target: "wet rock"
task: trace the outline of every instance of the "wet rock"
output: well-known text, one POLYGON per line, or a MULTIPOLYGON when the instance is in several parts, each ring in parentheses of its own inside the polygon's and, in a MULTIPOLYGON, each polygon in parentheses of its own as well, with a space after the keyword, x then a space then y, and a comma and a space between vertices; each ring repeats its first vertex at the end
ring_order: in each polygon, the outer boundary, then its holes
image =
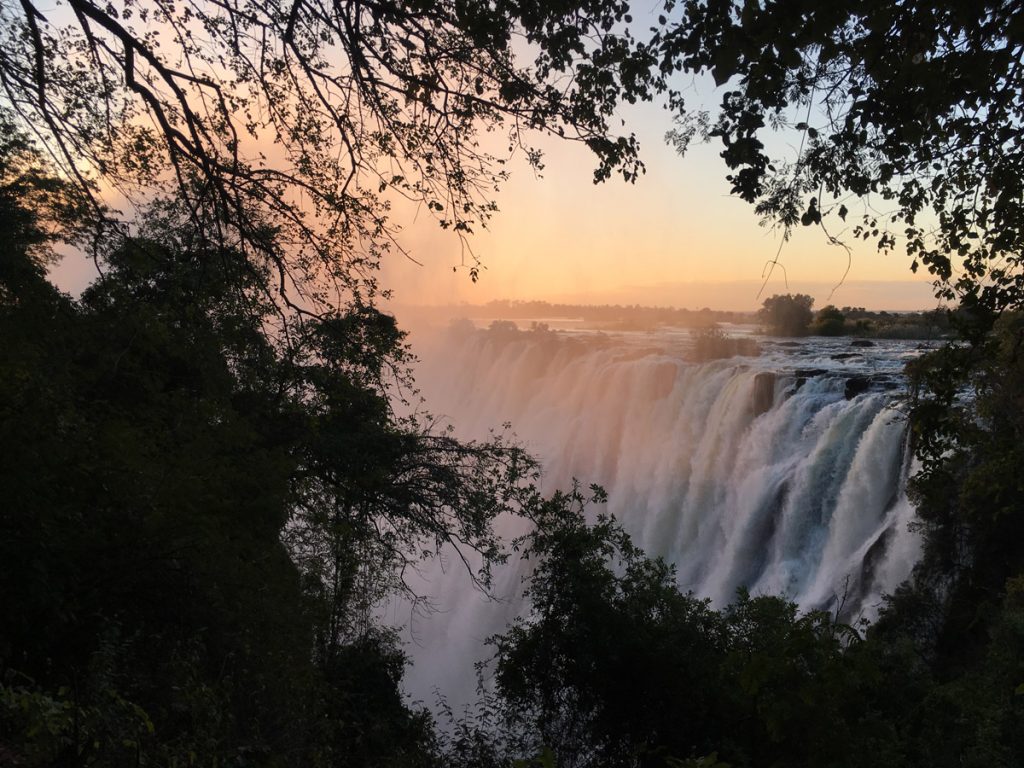
POLYGON ((846 382, 844 391, 845 399, 849 400, 866 391, 870 388, 870 382, 866 377, 850 377, 846 382))
POLYGON ((872 341, 864 339, 856 339, 850 342, 850 347, 861 347, 859 348, 875 347, 876 343, 872 341))
POLYGON ((755 417, 760 415, 770 410, 774 402, 774 398, 776 375, 771 372, 760 372, 755 375, 753 393, 753 409, 755 417))
POLYGON ((780 347, 791 348, 797 348, 802 346, 801 342, 789 341, 783 341, 781 342, 776 342, 776 345, 780 347))
MULTIPOLYGON (((861 572, 859 581, 862 586, 861 593, 865 592, 874 586, 878 569, 882 564, 895 536, 895 529, 890 524, 870 546, 864 556, 861 567, 861 572)), ((858 605, 855 600, 852 605, 858 605)), ((848 623, 849 619, 842 619, 848 623)))
POLYGON ((852 358, 858 358, 863 356, 859 353, 840 353, 831 355, 831 359, 839 361, 846 360, 852 358))
POLYGON ((805 378, 803 379, 818 377, 830 372, 826 369, 794 369, 794 375, 798 378, 805 378))

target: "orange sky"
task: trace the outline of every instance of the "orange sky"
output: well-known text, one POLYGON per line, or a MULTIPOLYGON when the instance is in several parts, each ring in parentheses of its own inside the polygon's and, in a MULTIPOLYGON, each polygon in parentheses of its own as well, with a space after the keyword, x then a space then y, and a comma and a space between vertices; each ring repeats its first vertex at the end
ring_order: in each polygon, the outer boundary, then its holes
MULTIPOLYGON (((382 284, 395 289, 399 303, 485 302, 497 298, 558 300, 585 303, 633 303, 754 310, 771 293, 788 291, 810 293, 819 307, 827 303, 882 309, 918 309, 935 307, 927 279, 910 274, 908 257, 898 252, 885 256, 866 243, 854 248, 851 268, 844 285, 828 296, 847 268, 847 255, 844 249, 830 245, 820 228, 801 228, 784 247, 780 259, 786 271, 777 270, 759 301, 762 267, 776 254, 780 234, 760 226, 751 206, 727 194, 726 170, 715 145, 695 145, 683 159, 664 143, 663 135, 671 126, 668 114, 650 105, 631 109, 624 117, 640 138, 647 172, 634 186, 615 179, 598 186, 592 183, 593 160, 585 148, 544 141, 546 169, 539 180, 524 163, 513 165, 513 176, 496 199, 501 209, 487 231, 474 237, 473 246, 486 268, 475 286, 465 270, 451 271, 461 258, 458 240, 437 228, 424 212, 406 224, 402 239, 422 267, 396 256, 386 267, 382 284)), ((797 149, 780 142, 781 149, 795 157, 797 149)), ((398 211, 400 220, 414 218, 411 211, 398 211)))

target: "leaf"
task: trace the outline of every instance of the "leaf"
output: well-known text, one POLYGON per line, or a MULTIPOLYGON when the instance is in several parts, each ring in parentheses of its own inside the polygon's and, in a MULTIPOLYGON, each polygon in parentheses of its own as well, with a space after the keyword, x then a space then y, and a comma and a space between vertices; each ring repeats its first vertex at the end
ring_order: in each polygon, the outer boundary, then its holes
POLYGON ((841 219, 845 221, 846 216, 848 212, 846 205, 841 205, 838 211, 838 215, 841 219))
POLYGON ((737 59, 734 52, 723 47, 716 51, 714 55, 714 62, 712 68, 712 75, 715 82, 716 86, 722 86, 735 74, 737 65, 737 59))

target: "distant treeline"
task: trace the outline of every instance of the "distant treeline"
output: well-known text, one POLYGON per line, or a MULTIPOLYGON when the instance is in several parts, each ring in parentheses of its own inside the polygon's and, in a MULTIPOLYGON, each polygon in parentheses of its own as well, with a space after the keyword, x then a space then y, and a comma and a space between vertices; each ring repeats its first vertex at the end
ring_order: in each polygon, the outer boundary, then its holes
POLYGON ((836 311, 834 307, 823 308, 815 322, 811 327, 811 332, 823 335, 847 335, 902 339, 921 339, 944 338, 950 335, 951 329, 950 313, 944 309, 916 312, 869 311, 862 307, 851 307, 845 306, 836 311), (821 333, 831 328, 833 333, 821 333), (837 324, 839 329, 835 331, 837 324))
MULTIPOLYGON (((764 313, 715 310, 706 307, 696 310, 671 307, 652 307, 638 305, 591 305, 552 303, 544 301, 495 300, 484 304, 468 304, 440 307, 435 310, 472 319, 533 321, 557 319, 578 320, 587 325, 606 330, 650 330, 663 326, 698 328, 710 328, 723 323, 767 325, 764 313)), ((918 339, 943 337, 950 329, 948 314, 945 310, 913 312, 894 312, 846 306, 839 308, 831 305, 812 315, 809 306, 806 319, 794 335, 844 335, 865 337, 918 339)))
POLYGON ((755 323, 755 314, 751 312, 722 311, 705 308, 695 310, 670 307, 648 307, 637 304, 629 305, 589 305, 554 303, 538 301, 495 300, 484 304, 472 305, 459 305, 444 309, 456 309, 458 314, 471 319, 484 318, 492 319, 529 320, 559 318, 581 320, 585 323, 626 330, 640 330, 662 326, 706 327, 719 323, 755 323))

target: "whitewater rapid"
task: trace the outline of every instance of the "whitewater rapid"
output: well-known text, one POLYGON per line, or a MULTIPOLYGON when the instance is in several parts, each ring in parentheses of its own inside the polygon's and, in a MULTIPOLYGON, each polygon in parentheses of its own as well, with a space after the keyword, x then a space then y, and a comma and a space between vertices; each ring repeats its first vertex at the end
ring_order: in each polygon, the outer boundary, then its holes
MULTIPOLYGON (((874 346, 850 347, 850 339, 761 340, 763 355, 698 363, 688 360, 692 344, 689 332, 610 334, 472 329, 463 324, 421 344, 417 380, 431 410, 448 420, 463 439, 485 439, 491 429, 508 422, 520 440, 543 462, 543 490, 567 488, 573 480, 602 485, 608 492, 607 508, 645 551, 675 565, 679 586, 725 606, 741 587, 755 594, 782 594, 805 608, 828 608, 850 622, 874 616, 883 596, 908 577, 920 545, 908 527, 913 511, 905 493, 909 464, 906 421, 900 410, 901 368, 918 351, 907 342, 878 342, 874 346)), ((481 643, 524 609, 520 597, 523 566, 514 565, 499 573, 496 600, 483 597, 456 568, 439 561, 425 571, 419 588, 429 592, 439 611, 412 621, 414 666, 406 682, 413 694, 428 699, 435 684, 458 702, 471 699, 472 661, 485 655, 481 643)))

